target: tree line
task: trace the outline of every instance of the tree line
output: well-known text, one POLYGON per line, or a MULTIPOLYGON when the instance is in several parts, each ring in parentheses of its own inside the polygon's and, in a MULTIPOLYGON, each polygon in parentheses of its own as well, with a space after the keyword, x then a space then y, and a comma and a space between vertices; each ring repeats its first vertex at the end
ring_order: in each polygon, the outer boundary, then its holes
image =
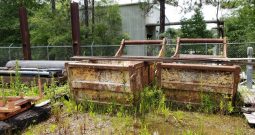
MULTIPOLYGON (((235 10, 231 15, 223 18, 216 18, 225 21, 225 26, 224 28, 225 34, 228 38, 229 42, 248 42, 255 41, 255 0, 197 0, 193 1, 187 0, 182 0, 184 3, 179 0, 142 0, 139 2, 145 2, 159 5, 161 10, 160 17, 160 32, 164 35, 170 34, 170 38, 175 39, 177 36, 189 38, 198 38, 196 37, 204 38, 215 37, 215 30, 207 30, 203 15, 201 11, 202 6, 209 4, 218 7, 235 10), (165 4, 183 7, 183 12, 189 12, 194 10, 195 14, 190 18, 185 18, 181 20, 182 24, 181 29, 164 29, 165 8, 165 4)), ((21 43, 19 25, 18 8, 23 5, 27 8, 28 12, 31 43, 33 46, 40 45, 56 45, 71 44, 70 0, 0 0, 0 43, 21 43)), ((107 0, 93 1, 95 0, 82 0, 86 4, 80 5, 82 20, 80 28, 81 28, 81 42, 83 45, 90 44, 102 44, 106 45, 111 44, 119 44, 122 38, 128 38, 127 34, 121 32, 121 18, 119 8, 119 6, 111 1, 107 0)), ((52 49, 50 53, 50 59, 59 59, 64 57, 68 58, 67 51, 61 51, 52 49)), ((100 52, 100 55, 109 55, 108 52, 113 53, 112 48, 106 48, 105 50, 100 52)), ((36 58, 43 54, 39 53, 32 57, 36 58)), ((243 49, 243 46, 240 46, 236 49, 243 49)), ((85 51, 86 55, 91 55, 86 52, 85 51)))

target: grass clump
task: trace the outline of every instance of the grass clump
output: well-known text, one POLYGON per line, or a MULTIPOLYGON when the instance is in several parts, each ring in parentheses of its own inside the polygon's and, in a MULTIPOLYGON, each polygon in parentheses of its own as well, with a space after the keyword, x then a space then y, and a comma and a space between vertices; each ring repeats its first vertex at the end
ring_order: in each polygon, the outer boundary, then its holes
POLYGON ((157 111, 162 110, 164 111, 166 108, 165 101, 165 97, 162 91, 155 86, 153 87, 147 87, 141 92, 140 97, 139 112, 140 114, 144 114, 149 112, 153 112, 157 111))
POLYGON ((200 111, 207 113, 212 113, 216 111, 217 109, 217 105, 215 101, 214 103, 214 99, 213 99, 211 94, 205 93, 207 94, 203 93, 201 95, 201 104, 200 111))

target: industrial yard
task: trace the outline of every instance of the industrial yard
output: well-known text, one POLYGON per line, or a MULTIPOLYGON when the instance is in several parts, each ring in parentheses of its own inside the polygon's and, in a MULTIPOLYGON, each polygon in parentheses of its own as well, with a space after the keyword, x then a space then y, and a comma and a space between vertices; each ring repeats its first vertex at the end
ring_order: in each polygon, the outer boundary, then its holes
POLYGON ((114 134, 133 135, 212 135, 216 134, 243 135, 253 135, 255 131, 255 95, 254 50, 255 45, 254 28, 254 1, 224 0, 212 1, 160 0, 131 2, 122 5, 120 1, 90 0, 71 0, 29 1, 14 0, 12 1, 0 1, 0 121, 0 134, 7 135, 17 134, 28 135, 110 135, 114 134), (182 17, 178 22, 173 22, 168 13, 169 8, 176 9, 176 14, 182 17), (205 11, 209 6, 215 17, 210 20, 204 20, 210 15, 205 11), (225 10, 229 10, 229 14, 225 14, 225 10), (189 18, 185 14, 192 13, 189 18))

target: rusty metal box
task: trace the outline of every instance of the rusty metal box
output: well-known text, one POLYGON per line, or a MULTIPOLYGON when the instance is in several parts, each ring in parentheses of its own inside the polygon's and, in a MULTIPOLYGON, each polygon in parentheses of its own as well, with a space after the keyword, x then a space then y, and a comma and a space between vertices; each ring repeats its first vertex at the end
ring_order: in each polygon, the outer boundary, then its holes
POLYGON ((239 78, 240 71, 240 67, 238 66, 211 65, 199 64, 189 64, 167 63, 157 63, 157 81, 158 85, 162 88, 168 100, 176 102, 200 104, 202 99, 201 94, 210 94, 210 95, 214 101, 219 102, 221 96, 226 95, 233 101, 236 95, 238 85, 240 77, 239 78))
POLYGON ((66 63, 66 67, 68 76, 68 82, 72 93, 75 99, 79 101, 88 100, 93 102, 106 103, 110 103, 114 102, 117 104, 133 105, 139 98, 139 94, 148 83, 148 66, 145 66, 144 62, 138 61, 125 61, 103 60, 88 60, 76 62, 66 63))

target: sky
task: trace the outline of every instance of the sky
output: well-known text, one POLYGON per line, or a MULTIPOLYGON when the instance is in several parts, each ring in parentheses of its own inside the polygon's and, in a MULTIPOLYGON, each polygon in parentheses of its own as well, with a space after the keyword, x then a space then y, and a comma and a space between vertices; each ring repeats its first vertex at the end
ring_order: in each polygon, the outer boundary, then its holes
MULTIPOLYGON (((166 11, 165 9, 166 17, 168 18, 170 22, 178 22, 183 18, 190 18, 194 13, 195 12, 186 13, 186 14, 182 12, 182 8, 180 7, 176 7, 169 5, 166 4, 166 11)), ((207 5, 203 6, 202 10, 204 17, 205 20, 214 20, 218 19, 216 17, 217 8, 210 5, 207 5)), ((136 3, 140 0, 114 0, 120 4, 136 3)), ((221 17, 228 16, 230 13, 231 12, 226 10, 220 9, 219 12, 219 18, 221 17)), ((212 29, 210 28, 216 27, 216 24, 209 24, 208 26, 207 24, 207 29, 212 29)), ((77 2, 81 1, 82 4, 83 2, 83 0, 72 0, 77 2)), ((171 26, 174 28, 179 28, 179 26, 171 26)), ((182 1, 184 0, 179 0, 180 3, 184 2, 182 1)))

